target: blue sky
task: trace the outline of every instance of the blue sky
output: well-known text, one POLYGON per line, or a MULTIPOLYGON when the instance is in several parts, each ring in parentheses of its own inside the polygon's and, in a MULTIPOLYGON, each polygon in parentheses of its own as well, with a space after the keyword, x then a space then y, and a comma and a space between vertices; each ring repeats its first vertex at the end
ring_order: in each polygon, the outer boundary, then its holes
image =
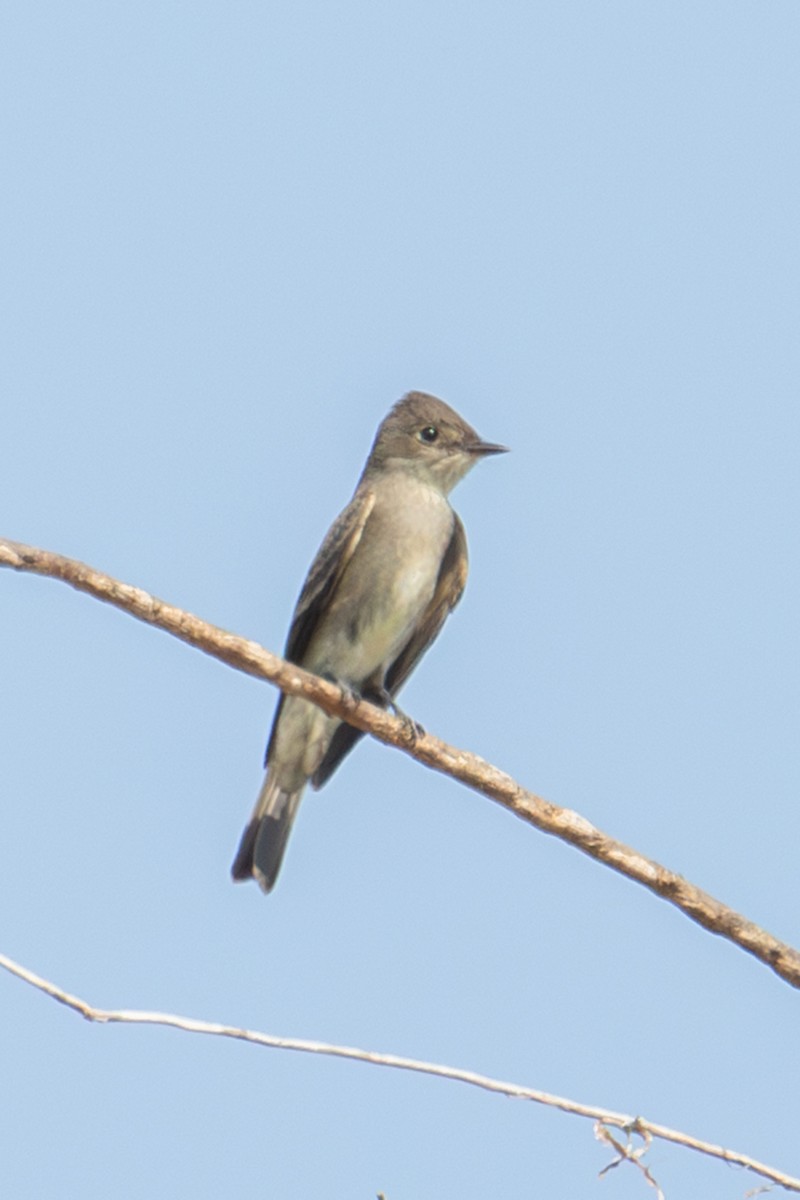
MULTIPOLYGON (((800 944, 797 892, 798 675, 798 322, 800 317, 798 9, 796 3, 416 4, 56 4, 6 3, 0 23, 3 354, 1 533, 75 556, 279 652, 305 571, 329 523, 350 496, 380 418, 411 387, 438 393, 512 455, 480 465, 452 496, 470 535, 471 574, 463 602, 402 698, 429 731, 476 752, 706 889, 789 942, 800 944)), ((259 785, 274 691, 53 581, 0 576, 2 815, 0 890, 4 952, 101 1006, 149 1008, 446 1062, 671 1124, 797 1173, 798 995, 762 966, 637 887, 392 750, 365 742, 323 791, 306 797, 276 893, 231 885, 227 869, 259 785)), ((594 1182, 609 1157, 585 1122, 440 1082, 150 1029, 92 1027, 10 978, 3 978, 3 1171, 10 1196, 255 1196, 481 1200, 488 1196, 644 1195, 633 1170, 594 1182)), ((756 1181, 678 1150, 657 1145, 649 1161, 667 1196, 737 1197, 756 1181)))

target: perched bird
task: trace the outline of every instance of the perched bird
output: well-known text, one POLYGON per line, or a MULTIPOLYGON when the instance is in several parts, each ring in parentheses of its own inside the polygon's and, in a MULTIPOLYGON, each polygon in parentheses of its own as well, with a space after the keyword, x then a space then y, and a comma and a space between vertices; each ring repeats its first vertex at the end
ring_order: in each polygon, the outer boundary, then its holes
MULTIPOLYGON (((463 525, 447 500, 448 493, 480 458, 504 452, 506 447, 482 441, 473 428, 443 401, 425 393, 410 392, 393 407, 380 426, 353 498, 331 527, 311 567, 296 606, 285 650, 286 659, 383 707, 396 708, 394 698, 462 595, 467 575, 467 547, 463 525)), ((321 788, 363 733, 299 697, 280 695, 266 752, 266 777, 231 870, 235 881, 254 877, 265 893, 275 885, 291 827, 307 782, 321 788)))

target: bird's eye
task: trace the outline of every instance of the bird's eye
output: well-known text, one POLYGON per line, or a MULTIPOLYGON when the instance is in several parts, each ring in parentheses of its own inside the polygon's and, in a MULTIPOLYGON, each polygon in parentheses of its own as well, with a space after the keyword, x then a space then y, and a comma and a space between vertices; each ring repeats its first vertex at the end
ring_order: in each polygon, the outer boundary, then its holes
POLYGON ((419 436, 421 440, 429 444, 435 443, 439 435, 438 431, 434 426, 430 425, 420 429, 419 436))

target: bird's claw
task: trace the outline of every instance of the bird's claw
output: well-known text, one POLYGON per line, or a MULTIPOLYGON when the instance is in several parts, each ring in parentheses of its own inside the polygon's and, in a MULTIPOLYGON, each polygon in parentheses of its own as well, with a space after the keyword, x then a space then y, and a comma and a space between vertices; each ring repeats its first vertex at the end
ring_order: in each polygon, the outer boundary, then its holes
POLYGON ((395 714, 403 721, 407 738, 413 744, 422 738, 426 736, 426 730, 418 721, 403 712, 395 714))
POLYGON ((337 681, 341 694, 343 704, 350 709, 355 708, 361 701, 363 697, 357 690, 339 681, 337 681))
POLYGON ((425 730, 423 726, 399 707, 387 689, 380 689, 377 694, 382 703, 389 709, 403 722, 406 740, 413 745, 416 741, 425 736, 425 730))

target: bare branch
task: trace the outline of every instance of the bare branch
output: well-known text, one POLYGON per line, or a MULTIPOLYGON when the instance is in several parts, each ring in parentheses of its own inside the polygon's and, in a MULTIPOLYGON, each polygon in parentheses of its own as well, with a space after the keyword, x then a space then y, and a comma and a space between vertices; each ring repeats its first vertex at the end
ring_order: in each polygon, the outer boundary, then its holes
POLYGON ((800 989, 800 953, 685 879, 597 829, 580 814, 551 803, 522 788, 513 778, 472 753, 451 746, 428 734, 415 738, 407 723, 374 706, 344 693, 338 686, 310 674, 263 649, 260 645, 222 630, 137 588, 119 581, 77 561, 47 551, 0 539, 0 566, 60 579, 169 633, 244 672, 271 681, 288 694, 302 696, 332 714, 402 750, 429 767, 451 777, 491 799, 540 830, 557 837, 672 903, 693 921, 752 954, 792 986, 800 989))
POLYGON ((597 1122, 594 1134, 616 1151, 618 1158, 605 1171, 625 1160, 634 1162, 653 1186, 657 1187, 642 1159, 653 1139, 659 1139, 748 1170, 790 1191, 800 1193, 800 1180, 745 1155, 645 1119, 582 1103, 467 1070, 410 1058, 310 1040, 283 1037, 178 1015, 150 1011, 101 1009, 70 993, 0 953, 0 967, 93 1022, 154 1025, 170 1027, 188 1032, 235 1039, 270 1048, 337 1057, 384 1067, 416 1072, 466 1084, 509 1097, 531 1101, 597 1122), (622 1130, 628 1140, 624 1144, 608 1132, 611 1127, 622 1130), (630 1140, 638 1136, 644 1145, 634 1149, 630 1140))
POLYGON ((595 1126, 595 1135, 597 1139, 612 1147, 616 1152, 616 1157, 599 1172, 600 1178, 627 1161, 641 1171, 648 1185, 656 1191, 657 1200, 665 1200, 664 1194, 644 1159, 652 1144, 653 1139, 647 1128, 625 1129, 626 1140, 624 1144, 610 1132, 607 1123, 597 1122, 595 1126), (642 1139, 641 1145, 636 1146, 632 1138, 637 1135, 642 1139))

